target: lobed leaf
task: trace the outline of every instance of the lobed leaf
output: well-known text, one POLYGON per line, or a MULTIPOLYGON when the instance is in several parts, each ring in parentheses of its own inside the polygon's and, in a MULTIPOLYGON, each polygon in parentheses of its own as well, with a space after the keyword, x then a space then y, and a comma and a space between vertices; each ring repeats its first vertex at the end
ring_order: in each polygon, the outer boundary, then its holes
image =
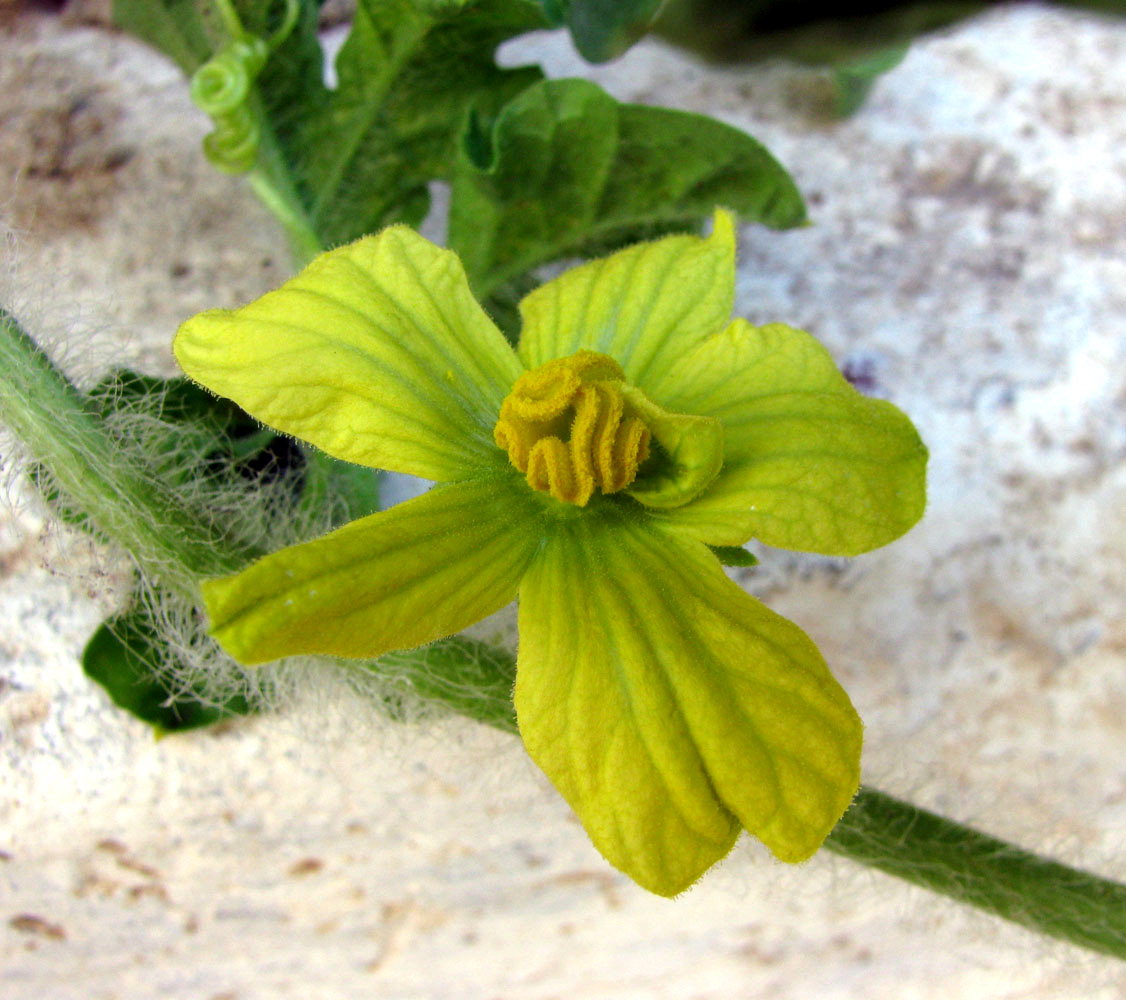
POLYGON ((492 124, 478 110, 464 135, 452 192, 448 244, 460 254, 477 294, 485 298, 541 263, 567 256, 590 256, 664 232, 693 229, 720 204, 734 210, 744 219, 782 230, 805 222, 804 204, 792 179, 758 142, 736 129, 697 114, 617 102, 592 82, 571 79, 537 82, 504 107, 492 124))
POLYGON ((428 182, 452 177, 459 130, 471 104, 491 114, 542 74, 536 68, 500 69, 493 58, 498 44, 510 37, 545 26, 536 6, 525 0, 484 0, 471 4, 424 4, 407 0, 359 0, 352 30, 337 60, 338 85, 334 91, 315 91, 285 108, 292 122, 281 132, 299 187, 307 201, 311 223, 326 246, 337 245, 397 221, 418 225, 429 205, 428 182))

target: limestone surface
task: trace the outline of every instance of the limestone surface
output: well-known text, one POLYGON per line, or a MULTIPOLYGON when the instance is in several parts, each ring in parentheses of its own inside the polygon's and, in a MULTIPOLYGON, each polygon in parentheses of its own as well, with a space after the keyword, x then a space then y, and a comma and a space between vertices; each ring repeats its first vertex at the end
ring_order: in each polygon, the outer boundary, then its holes
MULTIPOLYGON (((619 98, 702 111, 753 133, 790 168, 809 201, 814 226, 785 234, 743 229, 736 310, 754 322, 783 321, 815 333, 863 390, 892 400, 911 414, 931 449, 930 506, 923 524, 889 548, 849 561, 766 551, 740 582, 813 635, 866 721, 865 781, 1055 857, 1123 879, 1126 807, 1126 191, 1126 24, 1027 4, 1003 9, 917 44, 853 119, 831 118, 825 77, 786 65, 711 69, 663 45, 644 43, 609 67, 587 67, 557 34, 521 39, 502 48, 504 61, 542 60, 550 74, 593 77, 619 98)), ((127 592, 123 561, 49 521, 19 481, 12 451, 4 450, 13 501, 0 523, 0 994, 12 1000, 275 1000, 285 998, 722 1000, 1027 999, 1126 996, 1123 965, 1053 943, 824 853, 792 869, 744 839, 725 863, 677 901, 656 900, 607 867, 517 741, 455 719, 403 728, 326 676, 276 714, 158 741, 83 677, 77 660, 88 634, 127 592)), ((118 363, 171 374, 170 337, 181 320, 206 307, 239 305, 282 281, 290 269, 276 225, 239 181, 212 172, 198 148, 207 128, 175 66, 107 28, 11 5, 0 10, 0 215, 6 234, 0 297, 80 380, 118 363)))

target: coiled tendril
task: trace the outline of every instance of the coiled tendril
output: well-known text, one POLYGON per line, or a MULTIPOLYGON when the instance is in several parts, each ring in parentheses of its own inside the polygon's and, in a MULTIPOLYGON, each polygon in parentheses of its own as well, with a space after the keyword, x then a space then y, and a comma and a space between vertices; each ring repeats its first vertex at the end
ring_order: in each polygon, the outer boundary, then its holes
MULTIPOLYGON (((282 44, 296 24, 300 11, 298 0, 286 0, 286 10, 282 25, 267 41, 238 29, 238 36, 196 71, 190 83, 190 96, 193 103, 212 118, 216 129, 203 140, 204 152, 210 162, 220 170, 230 174, 244 173, 254 168, 262 135, 260 121, 252 102, 254 82, 262 71, 272 51, 282 44)), ((231 8, 227 17, 236 27, 238 22, 231 8)))
POLYGON ((260 125, 250 106, 251 86, 264 66, 270 50, 264 40, 248 36, 227 46, 196 72, 191 81, 190 93, 193 103, 212 118, 216 129, 203 140, 204 153, 211 163, 224 172, 232 174, 243 173, 252 169, 256 161, 261 134, 260 125))

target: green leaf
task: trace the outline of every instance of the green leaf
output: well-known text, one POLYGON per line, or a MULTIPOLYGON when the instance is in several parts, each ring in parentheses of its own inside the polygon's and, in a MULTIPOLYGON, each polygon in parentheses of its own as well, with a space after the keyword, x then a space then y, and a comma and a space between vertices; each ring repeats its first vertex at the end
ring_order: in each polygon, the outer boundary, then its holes
POLYGON ((328 507, 332 515, 330 525, 335 527, 366 516, 381 509, 381 488, 385 472, 339 460, 310 448, 306 450, 306 483, 302 498, 311 510, 323 511, 328 507))
POLYGON ((172 684, 167 661, 168 653, 165 641, 156 628, 145 606, 136 603, 129 611, 109 619, 96 630, 84 649, 82 663, 84 672, 105 689, 115 704, 153 727, 157 735, 210 725, 230 717, 249 714, 255 710, 244 696, 235 695, 218 704, 205 701, 198 690, 172 684))
MULTIPOLYGON (((506 39, 547 25, 534 0, 359 0, 350 34, 336 62, 338 85, 330 91, 323 83, 323 58, 317 37, 317 2, 302 0, 298 24, 267 62, 257 82, 258 97, 250 102, 250 113, 264 117, 260 165, 295 204, 323 247, 346 243, 398 220, 416 225, 427 213, 430 181, 452 177, 458 137, 470 105, 494 115, 505 102, 543 75, 538 68, 500 69, 494 61, 495 49, 506 39)), ((231 39, 208 33, 202 0, 116 0, 116 22, 176 60, 189 74, 231 39)), ((268 38, 279 24, 285 7, 280 0, 244 0, 236 5, 246 32, 268 38)))
MULTIPOLYGON (((721 62, 787 58, 818 65, 835 65, 871 55, 886 47, 905 44, 921 34, 942 29, 995 5, 985 0, 863 0, 833 5, 797 0, 666 0, 652 30, 672 43, 721 62)), ((1060 0, 1059 5, 1109 14, 1126 14, 1122 0, 1060 0)))
POLYGON ((309 93, 276 112, 280 141, 307 202, 310 220, 326 246, 340 244, 399 220, 416 225, 425 215, 429 201, 427 183, 452 176, 458 134, 471 104, 490 114, 542 75, 537 68, 500 69, 493 60, 496 47, 509 37, 545 26, 535 5, 524 0, 485 0, 469 4, 424 4, 403 0, 360 0, 351 33, 337 60, 338 89, 309 93))
POLYGON ((880 50, 873 54, 839 66, 834 69, 835 104, 838 115, 844 117, 852 114, 860 108, 870 93, 877 79, 900 64, 906 56, 911 46, 907 43, 880 50))
POLYGON ((735 546, 708 546, 723 566, 734 567, 751 567, 756 565, 760 562, 757 557, 743 547, 735 546))
POLYGON ((661 0, 561 0, 539 0, 552 24, 566 23, 577 49, 584 58, 593 63, 606 62, 622 54, 645 33, 661 5, 661 0))
POLYGON ((213 53, 214 47, 201 12, 203 5, 199 0, 113 0, 112 14, 114 23, 162 52, 178 64, 185 73, 190 75, 213 53))
MULTIPOLYGON (((272 53, 257 80, 258 93, 277 140, 289 158, 296 154, 293 144, 298 138, 300 119, 297 112, 311 103, 314 108, 324 94, 324 56, 318 37, 320 4, 315 0, 301 0, 301 13, 296 25, 280 46, 272 53)), ((242 0, 240 11, 245 29, 260 38, 269 38, 278 29, 284 9, 283 0, 242 0)))
POLYGON ((580 79, 536 83, 507 105, 490 128, 481 114, 469 120, 453 185, 449 243, 461 256, 477 293, 485 298, 539 264, 566 256, 588 256, 662 232, 693 229, 719 205, 733 209, 744 219, 782 230, 805 222, 805 207, 793 180, 757 141, 733 128, 696 114, 617 102, 594 84, 580 79))

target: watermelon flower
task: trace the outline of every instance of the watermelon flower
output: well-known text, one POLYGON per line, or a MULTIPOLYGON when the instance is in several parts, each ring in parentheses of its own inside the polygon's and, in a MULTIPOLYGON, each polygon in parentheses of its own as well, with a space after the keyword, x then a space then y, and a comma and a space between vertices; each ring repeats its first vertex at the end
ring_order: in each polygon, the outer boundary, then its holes
POLYGON ((791 327, 732 321, 735 235, 731 217, 718 211, 711 237, 671 236, 576 267, 532 292, 520 303, 523 329, 515 351, 475 301, 458 258, 400 225, 324 254, 281 288, 236 311, 208 311, 182 325, 175 353, 186 373, 268 424, 349 462, 426 477, 439 485, 418 497, 257 561, 237 575, 203 583, 212 636, 244 665, 304 653, 369 658, 453 634, 518 599, 519 641, 515 704, 522 741, 610 862, 655 894, 679 894, 728 852, 744 827, 784 861, 801 862, 817 850, 858 788, 862 725, 810 638, 729 580, 716 554, 755 538, 770 546, 849 556, 891 542, 917 521, 924 508, 926 452, 911 422, 892 404, 859 396, 812 337, 791 327))

